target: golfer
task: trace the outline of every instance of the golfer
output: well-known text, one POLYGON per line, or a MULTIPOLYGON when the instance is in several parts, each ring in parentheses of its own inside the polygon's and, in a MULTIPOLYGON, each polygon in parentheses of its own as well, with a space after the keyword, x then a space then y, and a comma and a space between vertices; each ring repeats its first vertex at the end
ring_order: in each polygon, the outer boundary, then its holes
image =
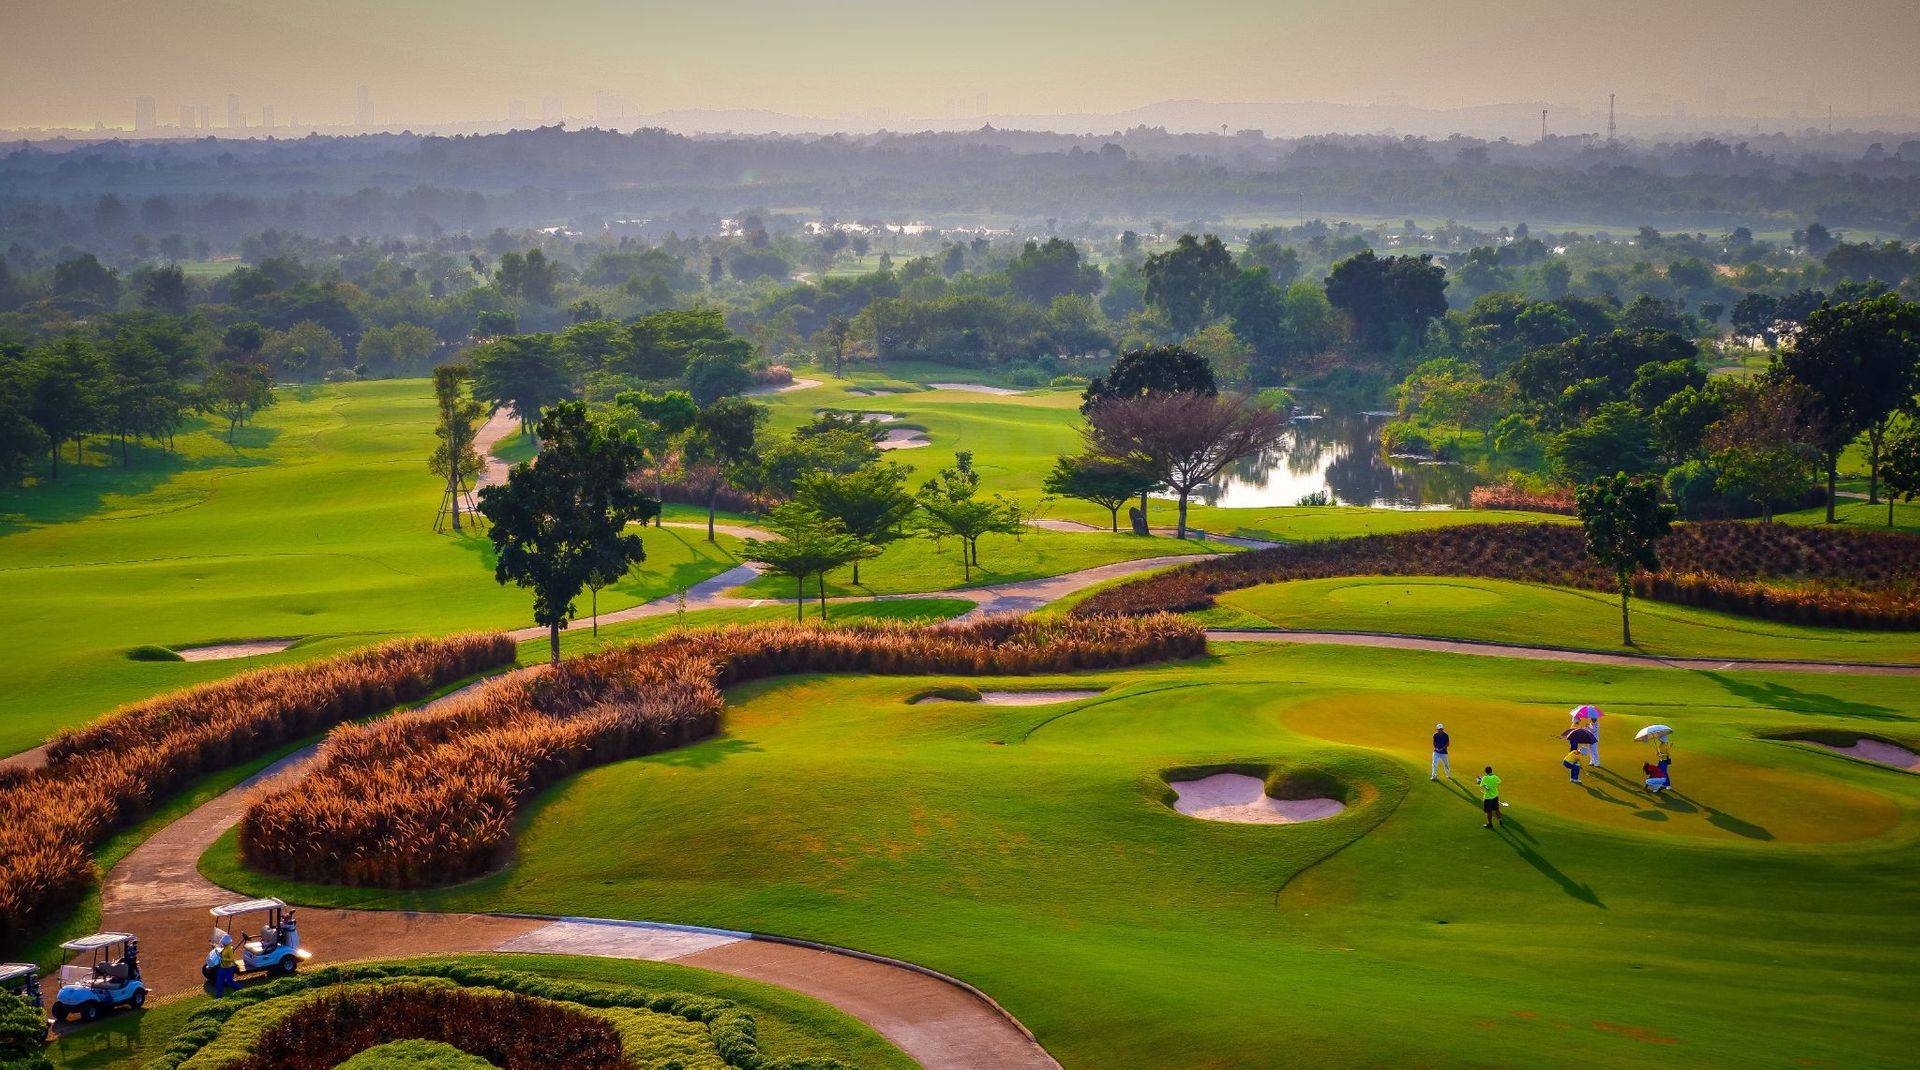
POLYGON ((1436 724, 1432 740, 1433 747, 1430 768, 1430 781, 1437 781, 1440 770, 1444 769, 1449 779, 1452 779, 1449 756, 1450 737, 1442 724, 1436 724))
POLYGON ((1582 754, 1582 746, 1574 743, 1563 759, 1563 767, 1567 768, 1570 774, 1570 782, 1577 785, 1581 782, 1580 774, 1582 754))
POLYGON ((1670 736, 1665 733, 1654 736, 1656 761, 1662 778, 1666 781, 1666 787, 1671 787, 1671 775, 1670 771, 1671 755, 1670 736))
POLYGON ((1499 793, 1501 778, 1494 773, 1493 767, 1489 765, 1485 769, 1484 774, 1475 779, 1483 794, 1483 810, 1486 820, 1485 828, 1492 829, 1495 817, 1499 818, 1501 826, 1504 827, 1504 818, 1502 814, 1499 793))

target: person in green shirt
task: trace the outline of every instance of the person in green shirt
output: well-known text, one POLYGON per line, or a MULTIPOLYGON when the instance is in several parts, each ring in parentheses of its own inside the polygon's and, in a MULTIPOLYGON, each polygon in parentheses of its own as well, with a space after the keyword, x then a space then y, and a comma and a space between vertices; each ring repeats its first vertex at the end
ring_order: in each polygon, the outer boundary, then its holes
POLYGON ((1486 821, 1485 827, 1492 830, 1495 817, 1499 818, 1502 827, 1504 827, 1504 817, 1501 813, 1501 805, 1499 797, 1500 777, 1494 773, 1493 767, 1489 765, 1485 769, 1484 774, 1475 779, 1483 794, 1483 811, 1486 821))

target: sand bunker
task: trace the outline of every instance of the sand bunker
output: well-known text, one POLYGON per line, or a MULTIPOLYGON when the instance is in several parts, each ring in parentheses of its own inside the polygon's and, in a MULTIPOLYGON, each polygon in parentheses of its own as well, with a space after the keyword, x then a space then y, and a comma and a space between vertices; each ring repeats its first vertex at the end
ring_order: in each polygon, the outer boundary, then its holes
POLYGON ((244 658, 279 652, 292 646, 298 639, 287 638, 283 639, 265 639, 191 647, 174 648, 176 653, 185 661, 206 661, 244 658))
POLYGON ((935 389, 977 393, 1001 396, 1017 395, 1024 392, 1020 390, 968 383, 936 382, 927 385, 935 389))
POLYGON ((755 386, 743 392, 745 395, 760 396, 793 392, 820 386, 822 380, 802 378, 797 378, 787 384, 755 386))
POLYGON ((891 429, 875 444, 878 449, 885 450, 911 449, 929 446, 932 440, 922 431, 905 429, 891 429))
POLYGON ((1259 778, 1240 774, 1221 773, 1190 781, 1169 781, 1177 796, 1173 809, 1183 814, 1204 820, 1240 823, 1277 824, 1294 823, 1331 817, 1345 810, 1345 803, 1329 798, 1276 799, 1266 795, 1264 782, 1259 778))
POLYGON ((987 690, 977 692, 978 698, 962 698, 939 694, 928 694, 910 700, 915 703, 954 702, 976 702, 989 705, 1018 706, 1035 706, 1061 703, 1094 697, 1104 693, 1099 689, 1055 689, 1051 690, 987 690))
POLYGON ((1848 747, 1819 741, 1810 741, 1835 752, 1868 761, 1914 772, 1920 772, 1920 754, 1901 746, 1878 740, 1861 738, 1848 747))

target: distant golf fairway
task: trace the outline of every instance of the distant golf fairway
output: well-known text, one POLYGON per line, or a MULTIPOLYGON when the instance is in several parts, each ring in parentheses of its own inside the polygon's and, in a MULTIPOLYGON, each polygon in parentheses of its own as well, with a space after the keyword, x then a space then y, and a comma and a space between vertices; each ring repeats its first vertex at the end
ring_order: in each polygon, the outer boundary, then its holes
MULTIPOLYGON (((438 535, 431 529, 441 490, 425 466, 433 443, 433 396, 426 379, 282 389, 280 402, 237 435, 237 449, 204 425, 180 436, 180 458, 144 449, 131 468, 63 466, 61 482, 0 493, 0 651, 0 756, 37 745, 56 729, 91 719, 121 703, 262 665, 306 659, 392 636, 531 624, 531 597, 493 580, 490 545, 482 534, 438 535), (264 637, 312 637, 280 655, 210 662, 131 662, 124 654, 139 645, 178 646, 264 637)), ((732 568, 737 539, 707 544, 702 533, 666 527, 645 532, 648 560, 599 597, 603 612, 650 600, 732 568)))
POLYGON ((588 772, 544 796, 523 821, 518 857, 501 873, 435 893, 384 893, 293 885, 242 872, 227 838, 202 860, 202 872, 232 888, 323 903, 645 918, 783 933, 900 957, 972 981, 1004 1004, 1068 1067, 1483 1064, 1902 1065, 1912 1056, 1911 1006, 1920 993, 1920 778, 1763 735, 1819 728, 1920 742, 1920 681, 1558 665, 1410 652, 1240 644, 1198 663, 1069 676, 964 680, 977 688, 1108 687, 1107 695, 1053 706, 906 705, 908 696, 953 679, 811 676, 737 688, 722 738, 588 772), (1224 766, 1310 772, 1346 785, 1350 808, 1332 819, 1277 827, 1203 822, 1172 813, 1162 774, 1224 766), (1585 701, 1604 707, 1603 770, 1574 788, 1559 763, 1567 708, 1585 701), (1638 790, 1636 729, 1657 720, 1676 726, 1675 796, 1653 798, 1638 790), (1487 833, 1467 778, 1490 762, 1505 776, 1507 828, 1487 833), (1457 784, 1426 781, 1428 735, 1439 720, 1453 733, 1457 784))
POLYGON ((1905 663, 1920 662, 1920 632, 1883 632, 1794 625, 1643 599, 1632 600, 1633 648, 1621 646, 1617 597, 1606 593, 1510 581, 1460 577, 1359 577, 1293 581, 1218 594, 1218 606, 1199 615, 1211 626, 1371 631, 1660 655, 1905 663))

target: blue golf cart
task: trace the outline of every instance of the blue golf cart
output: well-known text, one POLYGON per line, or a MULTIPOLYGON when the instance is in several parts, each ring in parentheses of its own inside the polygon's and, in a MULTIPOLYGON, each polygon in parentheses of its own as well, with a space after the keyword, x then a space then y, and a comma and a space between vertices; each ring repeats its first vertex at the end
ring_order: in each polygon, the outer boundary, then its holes
POLYGON ((0 997, 17 997, 40 1011, 44 1009, 37 967, 31 964, 13 963, 0 963, 0 997))
POLYGON ((62 948, 75 956, 77 962, 62 967, 60 973, 61 984, 51 1010, 51 1018, 57 1023, 75 1014, 84 1022, 94 1021, 103 1012, 122 1006, 138 1008, 144 1005, 149 990, 141 979, 137 939, 129 933, 105 932, 61 944, 62 948))
POLYGON ((211 949, 202 967, 203 976, 212 981, 218 968, 222 946, 237 943, 236 970, 238 975, 284 976, 293 974, 301 963, 311 958, 313 953, 300 947, 295 912, 278 898, 261 898, 242 901, 212 908, 210 912, 215 922, 211 949), (251 924, 243 919, 259 914, 256 937, 251 924))

